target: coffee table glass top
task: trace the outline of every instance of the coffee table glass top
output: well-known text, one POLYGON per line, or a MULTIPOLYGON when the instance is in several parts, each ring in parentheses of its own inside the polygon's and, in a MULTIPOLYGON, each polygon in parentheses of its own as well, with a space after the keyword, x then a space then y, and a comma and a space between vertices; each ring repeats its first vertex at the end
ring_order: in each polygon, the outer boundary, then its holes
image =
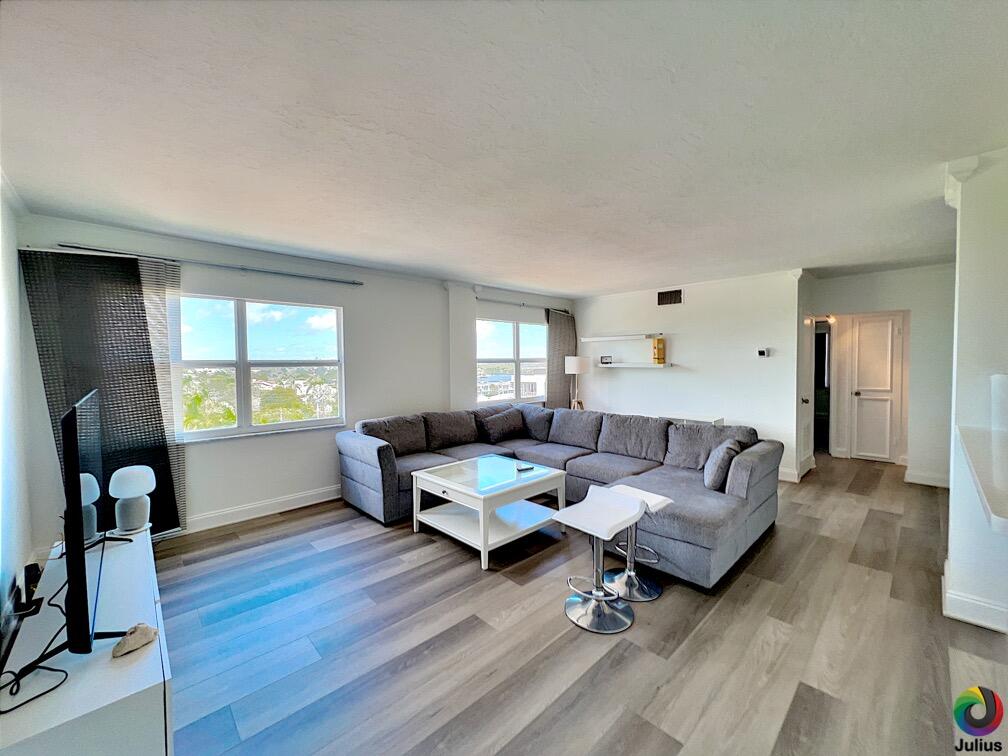
POLYGON ((497 455, 483 456, 417 472, 426 477, 433 477, 451 484, 455 487, 463 487, 478 495, 485 495, 497 492, 514 484, 531 482, 552 476, 563 471, 497 455), (518 471, 517 465, 531 465, 532 470, 518 471))

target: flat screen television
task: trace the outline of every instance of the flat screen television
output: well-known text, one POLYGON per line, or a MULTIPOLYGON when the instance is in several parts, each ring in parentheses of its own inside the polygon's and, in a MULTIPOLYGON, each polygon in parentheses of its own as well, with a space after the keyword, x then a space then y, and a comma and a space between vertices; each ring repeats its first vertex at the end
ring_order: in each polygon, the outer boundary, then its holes
MULTIPOLYGON (((81 475, 88 473, 94 476, 99 485, 103 482, 99 393, 95 389, 81 399, 61 417, 64 465, 64 487, 66 506, 64 517, 64 542, 67 582, 65 601, 67 651, 84 655, 91 652, 94 635, 94 626, 101 573, 100 558, 94 584, 89 592, 87 568, 85 558, 85 542, 82 503, 81 475)), ((98 546, 104 554, 103 542, 98 546)))

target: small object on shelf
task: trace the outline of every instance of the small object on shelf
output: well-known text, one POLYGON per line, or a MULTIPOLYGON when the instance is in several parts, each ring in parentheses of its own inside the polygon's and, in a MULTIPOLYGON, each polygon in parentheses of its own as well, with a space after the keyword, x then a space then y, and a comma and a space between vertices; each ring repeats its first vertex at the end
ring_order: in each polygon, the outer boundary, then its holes
POLYGON ((113 648, 112 653, 113 658, 121 657, 147 645, 154 641, 158 635, 158 629, 141 622, 130 628, 126 633, 116 644, 113 648))
POLYGON ((123 534, 139 532, 147 528, 150 512, 150 500, 148 494, 155 489, 156 482, 154 472, 149 466, 135 465, 118 469, 113 473, 109 487, 109 494, 118 499, 115 510, 117 530, 123 534))
POLYGON ((613 364, 613 357, 610 355, 602 355, 600 358, 600 364, 604 365, 613 364))
POLYGON ((770 356, 771 352, 771 348, 767 347, 761 347, 763 348, 758 348, 757 353, 758 357, 765 358, 770 356))
POLYGON ((659 337, 652 339, 652 361, 657 364, 663 364, 665 360, 665 343, 664 338, 659 337))

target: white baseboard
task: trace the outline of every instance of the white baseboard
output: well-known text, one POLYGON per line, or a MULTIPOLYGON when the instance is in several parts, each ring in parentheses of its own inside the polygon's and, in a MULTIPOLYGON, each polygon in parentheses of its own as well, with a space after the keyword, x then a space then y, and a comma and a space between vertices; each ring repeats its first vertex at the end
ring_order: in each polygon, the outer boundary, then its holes
POLYGON ((797 483, 801 480, 796 469, 790 468, 780 467, 778 476, 779 480, 787 482, 797 483))
POLYGON ((336 498, 341 495, 341 488, 339 484, 240 505, 189 516, 186 532, 195 532, 290 510, 336 498))
POLYGON ((904 481, 908 483, 938 487, 949 488, 949 478, 948 473, 936 473, 932 471, 922 470, 907 467, 904 477, 904 481))
MULTIPOLYGON (((1003 633, 1008 633, 1008 606, 999 605, 982 598, 950 590, 946 584, 946 576, 942 575, 943 614, 948 617, 983 627, 1003 633)), ((945 564, 945 573, 949 570, 948 560, 945 564)))

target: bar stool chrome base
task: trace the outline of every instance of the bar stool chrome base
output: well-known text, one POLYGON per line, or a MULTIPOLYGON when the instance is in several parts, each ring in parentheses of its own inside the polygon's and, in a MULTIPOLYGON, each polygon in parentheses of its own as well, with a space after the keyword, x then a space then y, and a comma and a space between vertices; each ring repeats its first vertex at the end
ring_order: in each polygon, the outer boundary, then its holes
POLYGON ((643 577, 636 573, 630 573, 624 568, 614 568, 607 570, 604 574, 604 582, 606 586, 617 592, 622 599, 632 602, 648 602, 661 597, 663 589, 659 584, 649 578, 643 577))
POLYGON ((612 634, 624 631, 630 627, 634 620, 634 612, 628 603, 620 599, 614 600, 602 600, 574 594, 565 599, 565 614, 575 624, 584 629, 595 633, 606 634, 612 634))

